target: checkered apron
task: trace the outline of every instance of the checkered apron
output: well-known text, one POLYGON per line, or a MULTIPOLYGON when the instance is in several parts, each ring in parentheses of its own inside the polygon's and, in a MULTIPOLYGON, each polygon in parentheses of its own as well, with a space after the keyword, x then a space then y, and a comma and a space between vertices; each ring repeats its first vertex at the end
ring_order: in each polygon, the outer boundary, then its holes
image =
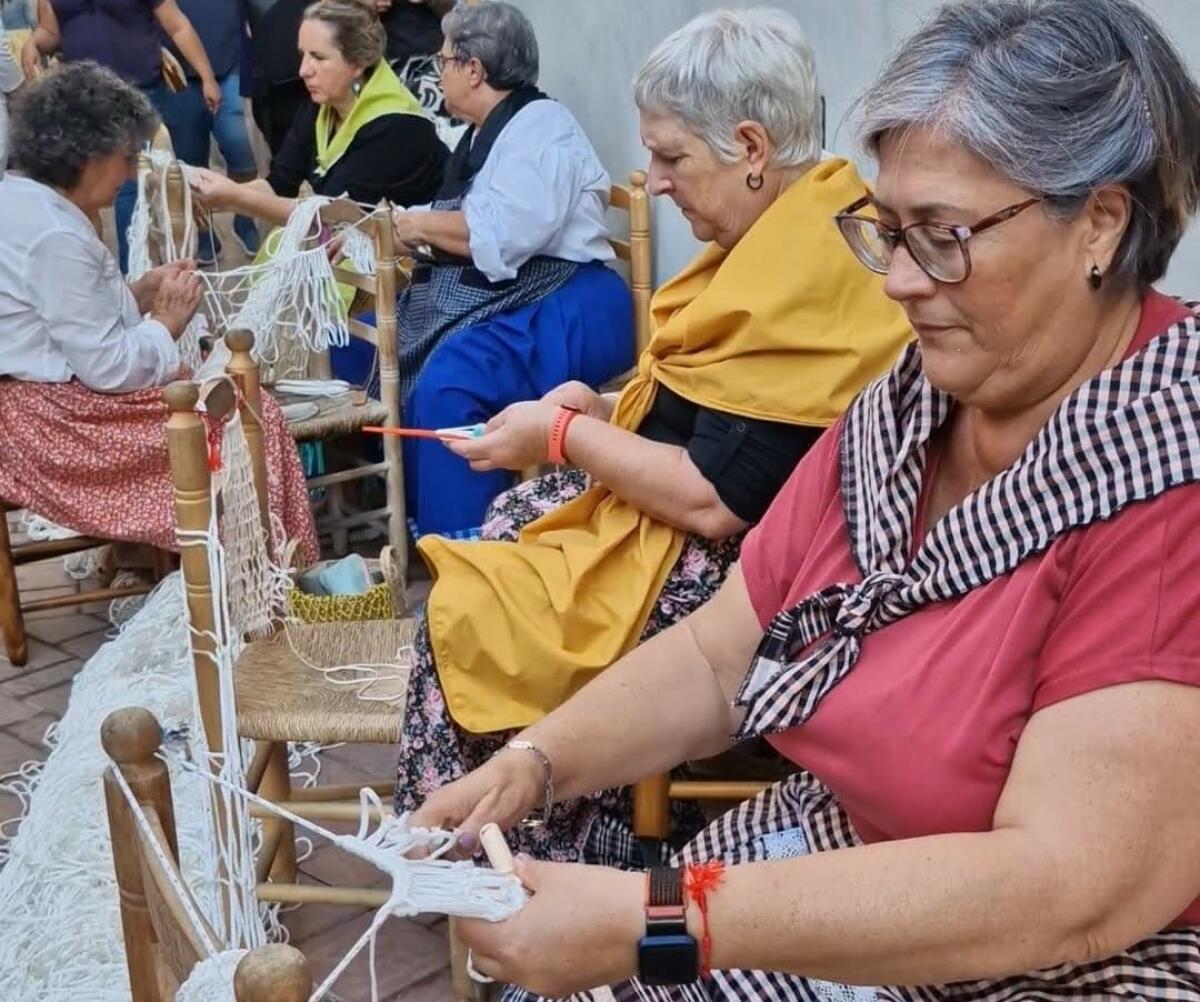
MULTIPOLYGON (((1079 388, 1059 408, 1016 464, 963 501, 931 529, 912 559, 913 534, 930 442, 951 411, 952 400, 925 381, 916 345, 911 347, 892 372, 866 390, 846 414, 841 441, 842 495, 851 546, 863 580, 829 587, 776 616, 762 641, 736 700, 747 710, 740 737, 780 732, 803 723, 856 664, 865 636, 932 603, 953 599, 1009 571, 1068 531, 1113 516, 1127 506, 1200 479, 1200 340, 1195 303, 1192 316, 1159 335, 1143 350, 1079 388)), ((775 1002, 931 1002, 982 1002, 1115 998, 1200 1001, 1200 928, 1166 930, 1109 959, 1076 967, 1064 966, 1005 979, 938 986, 857 988, 772 972, 716 971, 708 982, 670 988, 650 988, 631 981, 612 989, 618 1002, 707 1002, 711 1000, 771 1000, 775 1002)), ((859 843, 848 817, 830 792, 811 774, 800 772, 714 822, 679 854, 678 863, 719 858, 731 864, 851 847, 859 843)), ((528 997, 512 989, 505 1000, 528 997)))

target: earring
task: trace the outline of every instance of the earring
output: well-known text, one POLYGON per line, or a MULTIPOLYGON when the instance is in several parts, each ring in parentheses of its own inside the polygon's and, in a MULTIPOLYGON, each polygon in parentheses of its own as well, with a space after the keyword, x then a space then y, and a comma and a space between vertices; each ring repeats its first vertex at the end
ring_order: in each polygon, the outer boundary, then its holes
POLYGON ((354 80, 351 88, 353 93, 356 97, 362 92, 362 82, 360 77, 354 80))
POLYGON ((751 172, 747 177, 746 185, 750 191, 757 191, 761 190, 764 184, 764 179, 763 175, 751 172))
POLYGON ((1093 290, 1098 290, 1102 287, 1103 281, 1103 276, 1098 266, 1094 264, 1089 275, 1089 284, 1093 290))

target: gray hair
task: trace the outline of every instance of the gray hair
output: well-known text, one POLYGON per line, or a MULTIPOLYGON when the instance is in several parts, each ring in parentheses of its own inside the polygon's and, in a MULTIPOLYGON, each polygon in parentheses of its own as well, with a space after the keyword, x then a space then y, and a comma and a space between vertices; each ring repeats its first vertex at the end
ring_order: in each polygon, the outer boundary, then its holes
POLYGON ((860 103, 865 144, 876 154, 884 136, 924 125, 963 147, 1021 187, 1044 197, 1046 210, 1063 219, 1079 214, 1091 193, 1104 185, 1123 184, 1131 195, 1131 219, 1110 271, 1118 281, 1151 283, 1161 278, 1192 214, 1200 204, 1200 90, 1158 24, 1131 0, 969 0, 946 7, 902 46, 860 103))
POLYGON ((11 147, 10 166, 34 180, 68 191, 78 183, 89 160, 117 153, 134 154, 141 144, 152 138, 159 119, 145 94, 120 79, 115 73, 89 60, 64 65, 25 87, 15 103, 10 130, 11 147))
POLYGON ((696 17, 657 46, 634 79, 635 102, 641 110, 662 112, 679 119, 689 130, 704 140, 718 158, 730 164, 740 157, 734 135, 737 124, 748 119, 762 125, 776 146, 775 163, 781 166, 801 166, 821 159, 821 122, 820 99, 813 52, 796 20, 779 10, 759 8, 742 10, 719 10, 696 17))
POLYGON ((499 0, 483 0, 475 6, 460 5, 444 17, 442 24, 443 33, 455 55, 462 60, 478 59, 486 71, 488 84, 496 89, 505 91, 536 84, 539 76, 539 50, 533 27, 525 15, 513 5, 499 0))

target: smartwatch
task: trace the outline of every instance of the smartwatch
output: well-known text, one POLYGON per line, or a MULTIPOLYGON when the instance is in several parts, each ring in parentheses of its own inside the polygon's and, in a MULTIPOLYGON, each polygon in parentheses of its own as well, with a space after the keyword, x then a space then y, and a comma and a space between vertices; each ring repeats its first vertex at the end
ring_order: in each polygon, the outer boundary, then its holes
POLYGON ((655 867, 649 871, 647 884, 646 919, 646 935, 638 941, 638 972, 640 981, 646 985, 661 986, 691 983, 699 979, 699 951, 696 939, 687 933, 683 887, 683 870, 678 868, 655 867))

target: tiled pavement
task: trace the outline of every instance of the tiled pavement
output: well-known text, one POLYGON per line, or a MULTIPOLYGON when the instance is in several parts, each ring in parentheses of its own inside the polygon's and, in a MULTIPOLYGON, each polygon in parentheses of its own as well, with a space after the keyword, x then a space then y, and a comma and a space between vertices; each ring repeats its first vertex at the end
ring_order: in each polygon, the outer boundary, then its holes
MULTIPOLYGON (((25 668, 15 668, 0 653, 0 775, 12 772, 28 761, 46 757, 43 739, 47 726, 58 718, 67 706, 72 678, 103 641, 109 628, 103 606, 91 605, 35 614, 27 619, 31 655, 25 668)), ((451 997, 445 920, 435 917, 421 917, 407 921, 391 920, 380 933, 377 963, 381 998, 387 1002, 447 1002, 451 997)), ((294 944, 308 955, 319 981, 344 956, 369 922, 368 910, 307 905, 284 916, 294 944)), ((395 767, 395 749, 387 746, 342 747, 323 754, 321 782, 346 783, 387 777, 395 767)), ((302 881, 360 886, 383 885, 387 880, 367 865, 326 844, 301 864, 302 881)), ((18 581, 24 597, 72 593, 77 587, 62 572, 60 559, 21 567, 18 581)), ((363 954, 339 981, 334 990, 344 1002, 370 999, 368 962, 363 954)), ((17 817, 19 806, 14 797, 0 793, 0 822, 17 817)))

